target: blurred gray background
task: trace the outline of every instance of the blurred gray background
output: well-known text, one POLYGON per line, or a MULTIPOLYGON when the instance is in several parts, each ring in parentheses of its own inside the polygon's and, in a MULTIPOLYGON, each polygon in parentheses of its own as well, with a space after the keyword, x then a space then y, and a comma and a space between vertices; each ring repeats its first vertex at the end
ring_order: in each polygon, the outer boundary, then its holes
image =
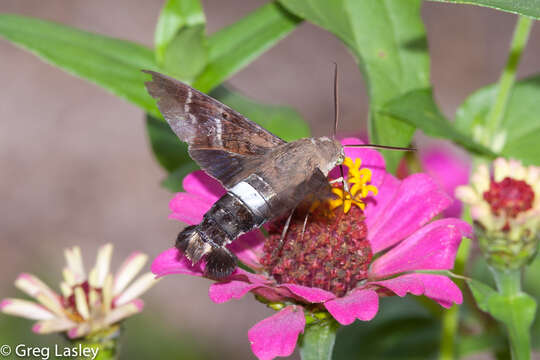
MULTIPOLYGON (((22 271, 36 273, 56 287, 64 261, 61 249, 77 244, 81 246, 88 266, 92 266, 98 245, 109 241, 115 244, 114 264, 118 265, 132 250, 141 250, 153 257, 172 244, 181 224, 167 218, 170 193, 158 185, 165 174, 152 157, 145 132, 142 111, 95 86, 48 65, 0 38, 1 87, 0 101, 0 298, 22 296, 13 286, 13 279, 22 271)), ((341 71, 342 132, 358 132, 364 128, 368 103, 361 75, 348 51, 334 36, 306 22, 284 40, 230 80, 230 84, 259 101, 293 106, 306 118, 316 135, 328 134, 332 125, 332 61, 339 63, 341 71)), ((451 117, 459 104, 475 89, 496 81, 506 59, 506 53, 516 16, 484 8, 426 2, 423 11, 432 59, 432 77, 437 99, 446 114, 451 117)), ((234 353, 236 358, 252 358, 247 337, 247 329, 271 313, 249 295, 241 300, 219 305, 213 304, 207 296, 208 281, 171 275, 144 297, 147 303, 146 316, 172 329, 171 336, 186 334, 234 353)), ((152 45, 154 27, 162 4, 162 0, 93 0, 0 0, 0 12, 12 12, 60 22, 87 30, 152 45)), ((239 19, 266 2, 259 0, 203 0, 210 33, 239 19)), ((540 71, 540 29, 537 25, 533 31, 519 71, 521 77, 540 71)))

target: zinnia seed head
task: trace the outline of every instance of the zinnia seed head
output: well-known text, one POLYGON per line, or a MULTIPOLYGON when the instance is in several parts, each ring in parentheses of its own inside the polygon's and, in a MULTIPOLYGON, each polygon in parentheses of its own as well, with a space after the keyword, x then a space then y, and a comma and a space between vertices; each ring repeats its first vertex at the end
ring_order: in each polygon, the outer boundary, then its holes
POLYGON ((510 177, 506 177, 502 181, 497 182, 492 179, 490 183, 490 189, 483 193, 483 197, 489 204, 494 215, 504 215, 511 218, 515 218, 519 214, 532 208, 535 195, 531 186, 526 182, 522 180, 517 180, 510 177))
POLYGON ((264 255, 261 261, 268 273, 279 283, 291 283, 306 286, 320 288, 342 296, 355 287, 359 281, 367 278, 367 271, 372 258, 371 246, 367 239, 367 230, 362 210, 358 207, 352 207, 348 213, 344 213, 341 208, 330 210, 323 205, 318 207, 314 211, 309 213, 306 225, 304 230, 306 211, 296 211, 291 219, 288 230, 282 244, 280 240, 286 218, 272 223, 269 227, 269 235, 264 246, 264 255))

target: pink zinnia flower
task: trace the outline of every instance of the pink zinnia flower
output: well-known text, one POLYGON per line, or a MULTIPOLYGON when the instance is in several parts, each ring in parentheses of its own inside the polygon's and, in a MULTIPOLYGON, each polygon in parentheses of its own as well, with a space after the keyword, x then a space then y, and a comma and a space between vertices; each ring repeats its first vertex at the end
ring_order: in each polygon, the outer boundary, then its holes
MULTIPOLYGON (((352 209, 347 213, 334 210, 330 219, 315 211, 310 217, 303 232, 304 216, 294 216, 281 249, 277 245, 282 227, 279 220, 267 225, 269 235, 266 239, 259 230, 244 235, 228 246, 253 273, 239 268, 226 280, 214 283, 210 286, 209 295, 214 302, 221 303, 242 297, 249 292, 280 311, 252 327, 247 334, 253 351, 259 359, 271 359, 277 356, 289 356, 293 351, 299 335, 304 331, 306 315, 319 315, 329 313, 341 325, 349 325, 357 319, 365 321, 372 320, 378 310, 380 296, 396 295, 403 297, 408 293, 427 296, 447 308, 462 301, 462 295, 458 287, 445 275, 415 272, 422 270, 451 270, 462 237, 471 235, 471 226, 458 219, 431 220, 449 206, 453 200, 426 174, 414 174, 401 181, 386 172, 383 158, 377 151, 357 148, 347 148, 345 152, 350 164, 360 158, 363 167, 372 171, 350 170, 355 183, 370 181, 371 188, 365 187, 361 199, 343 199, 343 207, 352 209), (374 187, 378 189, 377 197, 365 195, 374 187)), ((179 193, 169 202, 172 213, 169 217, 191 224, 200 223, 204 214, 225 191, 219 183, 199 170, 187 176, 182 183, 186 192, 179 193)), ((152 270, 156 275, 181 274, 204 276, 204 261, 193 266, 175 247, 157 256, 152 265, 152 270)), ((346 144, 361 143, 356 138, 343 139, 346 144)), ((329 176, 338 177, 335 171, 329 176)))

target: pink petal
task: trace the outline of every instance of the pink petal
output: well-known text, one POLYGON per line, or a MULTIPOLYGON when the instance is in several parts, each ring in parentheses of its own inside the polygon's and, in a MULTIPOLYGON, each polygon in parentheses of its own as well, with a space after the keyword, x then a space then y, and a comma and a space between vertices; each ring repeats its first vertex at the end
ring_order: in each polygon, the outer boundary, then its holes
POLYGON ((424 295, 434 300, 444 307, 447 308, 451 307, 453 303, 461 304, 463 299, 461 291, 448 277, 441 275, 429 274, 411 273, 388 280, 367 283, 370 285, 379 285, 391 290, 399 296, 402 297, 409 293, 419 296, 424 295))
POLYGON ((212 301, 216 303, 223 303, 228 301, 232 299, 239 299, 241 298, 250 291, 261 286, 260 284, 252 284, 240 281, 228 281, 230 282, 219 283, 215 283, 210 286, 209 291, 209 296, 212 301))
POLYGON ((395 247, 374 261, 371 266, 370 271, 370 277, 379 279, 394 274, 416 270, 447 270, 453 267, 456 254, 462 237, 472 236, 472 227, 464 221, 457 219, 444 219, 435 221, 425 226, 417 231, 395 247))
POLYGON ((424 151, 420 152, 420 160, 425 171, 434 178, 437 183, 453 198, 453 202, 443 213, 445 217, 459 217, 461 214, 462 206, 461 202, 455 199, 453 195, 457 186, 463 185, 468 183, 470 168, 469 162, 464 154, 459 154, 454 147, 443 142, 437 142, 437 147, 433 146, 424 151))
POLYGON ((335 298, 336 296, 332 293, 319 288, 305 286, 294 284, 281 284, 278 288, 285 288, 289 290, 292 294, 308 302, 313 303, 319 303, 327 301, 335 298))
POLYGON ((239 299, 241 298, 250 291, 257 288, 265 287, 268 282, 267 278, 261 275, 249 273, 241 269, 237 269, 233 275, 231 275, 229 281, 219 282, 212 284, 209 289, 209 298, 216 303, 223 303, 233 299, 239 299))
POLYGON ((452 200, 430 177, 424 174, 413 174, 402 181, 393 198, 388 204, 375 223, 369 228, 368 237, 372 245, 372 249, 375 253, 385 249, 397 243, 418 229, 425 224, 444 209, 449 206, 452 200))
POLYGON ((241 236, 237 239, 227 246, 239 259, 243 263, 253 269, 258 269, 262 267, 259 260, 262 255, 265 238, 259 230, 255 230, 241 236))
POLYGON ((366 200, 366 205, 365 214, 366 218, 365 222, 369 230, 378 220, 379 216, 383 213, 390 201, 394 200, 395 195, 401 183, 401 181, 397 179, 391 174, 386 174, 383 183, 379 187, 379 191, 376 196, 370 197, 366 200))
POLYGON ((416 274, 407 274, 391 279, 380 281, 370 282, 366 285, 376 285, 384 287, 390 290, 400 297, 404 297, 408 293, 419 296, 423 294, 425 290, 423 282, 417 278, 416 274))
POLYGON ((303 332, 305 325, 305 319, 302 307, 292 306, 287 306, 276 314, 259 322, 248 331, 248 337, 254 354, 261 360, 270 360, 280 356, 288 356, 293 353, 299 334, 303 332))
POLYGON ((191 261, 186 258, 177 248, 170 248, 157 256, 154 260, 151 266, 151 271, 158 277, 170 274, 184 274, 196 276, 203 276, 203 261, 191 266, 191 261))
POLYGON ((220 183, 215 179, 211 177, 201 170, 199 170, 194 172, 187 175, 183 180, 183 187, 186 192, 192 194, 196 195, 206 200, 211 203, 213 203, 218 199, 225 194, 226 191, 220 183))
POLYGON ((169 218, 178 220, 190 224, 198 224, 202 219, 204 214, 209 210, 213 203, 209 200, 194 194, 179 192, 169 201, 169 207, 171 211, 169 218))
POLYGON ((333 317, 342 325, 348 325, 352 323, 357 319, 364 321, 368 321, 374 318, 378 310, 378 294, 372 290, 359 289, 350 293, 344 297, 338 298, 325 302, 324 305, 333 317))
MULTIPOLYGON (((349 148, 345 147, 345 155, 353 159, 360 158, 362 161, 362 167, 369 168, 372 172, 372 177, 371 184, 379 187, 386 175, 384 157, 377 151, 372 149, 360 148, 349 148)), ((359 144, 363 144, 363 142, 356 138, 345 138, 340 140, 342 144, 348 145, 359 144)), ((332 178, 340 178, 340 173, 337 167, 330 172, 329 177, 332 178)), ((347 168, 344 166, 345 174, 347 174, 347 168)))
POLYGON ((463 301, 463 296, 458 286, 447 277, 442 275, 428 274, 418 274, 426 289, 425 295, 439 303, 442 307, 448 308, 454 304, 461 304, 463 301))

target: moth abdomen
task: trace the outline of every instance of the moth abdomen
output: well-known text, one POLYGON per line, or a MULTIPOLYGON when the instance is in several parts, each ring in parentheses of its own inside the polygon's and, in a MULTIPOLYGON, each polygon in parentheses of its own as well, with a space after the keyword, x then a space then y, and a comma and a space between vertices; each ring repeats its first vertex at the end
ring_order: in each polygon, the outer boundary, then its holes
POLYGON ((211 251, 211 245, 204 241, 197 229, 197 225, 193 225, 186 228, 180 232, 177 238, 175 246, 186 255, 187 258, 194 264, 200 261, 203 256, 211 251))
POLYGON ((208 276, 218 279, 226 277, 232 273, 236 267, 237 259, 225 246, 233 241, 242 234, 251 230, 260 224, 255 220, 259 220, 245 203, 232 193, 227 193, 218 200, 204 216, 200 224, 187 227, 177 236, 176 247, 183 252, 188 259, 194 264, 198 262, 205 256, 206 260, 206 272, 208 276))
POLYGON ((218 279, 222 279, 227 277, 232 274, 235 269, 237 265, 237 260, 236 256, 231 253, 227 248, 223 247, 213 248, 207 256, 206 259, 207 259, 205 271, 208 276, 212 278, 218 279))

